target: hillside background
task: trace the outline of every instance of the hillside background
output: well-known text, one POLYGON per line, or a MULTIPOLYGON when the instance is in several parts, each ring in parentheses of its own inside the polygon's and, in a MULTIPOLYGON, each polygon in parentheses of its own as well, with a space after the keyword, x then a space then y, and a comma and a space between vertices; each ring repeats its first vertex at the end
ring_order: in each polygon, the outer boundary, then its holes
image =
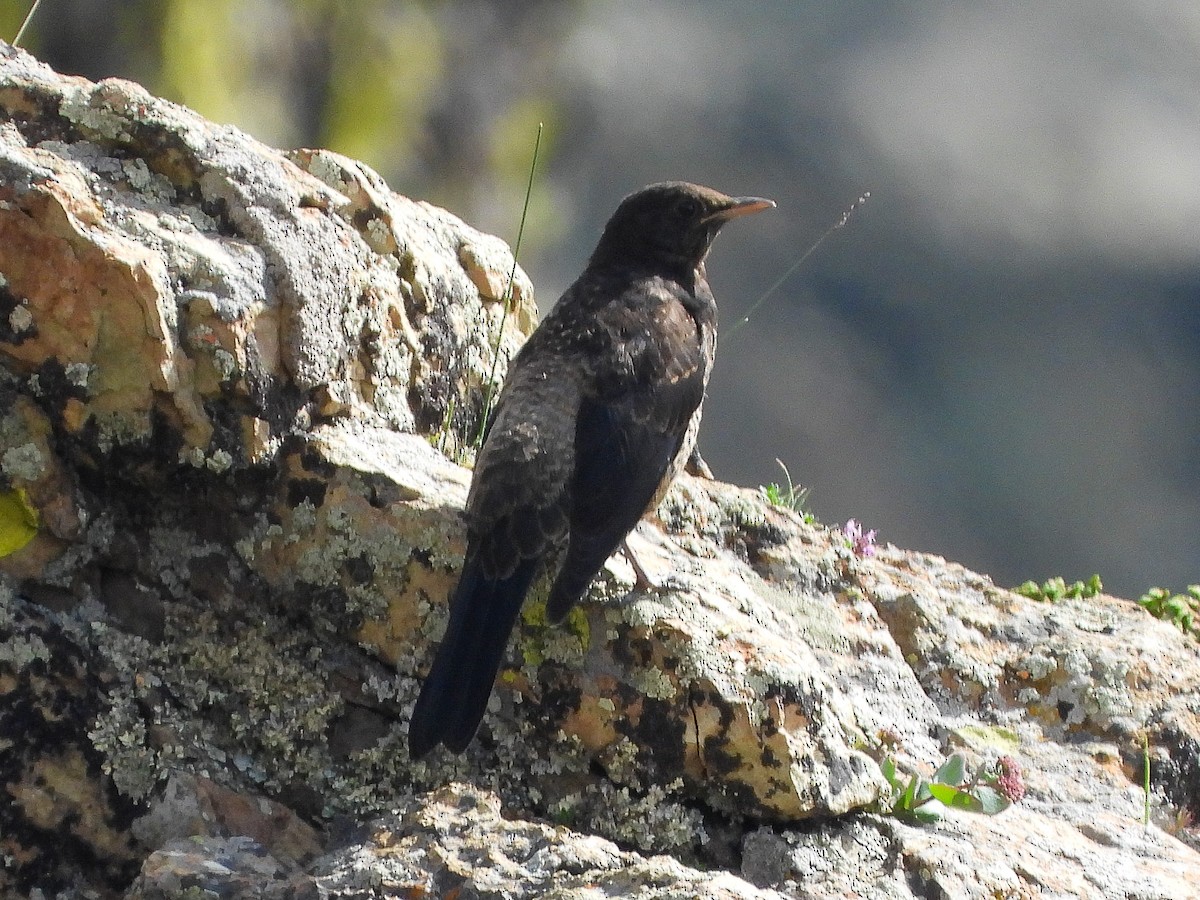
MULTIPOLYGON (((985 11, 947 2, 758 3, 751 7, 715 2, 390 2, 374 0, 45 0, 22 44, 57 69, 96 78, 120 75, 279 147, 327 146, 374 165, 396 191, 445 206, 484 230, 514 241, 537 123, 547 126, 521 258, 546 308, 579 270, 609 212, 626 192, 651 180, 683 178, 777 199, 780 208, 722 236, 709 267, 725 325, 700 445, 719 478, 749 485, 781 479, 776 456, 812 491, 812 507, 824 522, 856 517, 896 544, 945 554, 1008 584, 1059 573, 1073 579, 1099 572, 1109 590, 1134 597, 1154 583, 1178 589, 1200 577, 1200 7, 1192 4, 1025 2, 985 11), (737 334, 729 328, 856 197, 873 195, 737 334)), ((26 0, 0 0, 0 34, 11 40, 28 6, 26 0)))

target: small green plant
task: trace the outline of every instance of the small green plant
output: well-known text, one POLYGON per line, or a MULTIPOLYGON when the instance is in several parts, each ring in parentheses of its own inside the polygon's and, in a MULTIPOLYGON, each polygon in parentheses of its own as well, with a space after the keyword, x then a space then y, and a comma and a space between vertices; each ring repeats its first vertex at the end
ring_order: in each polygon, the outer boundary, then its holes
POLYGON ((805 509, 809 498, 810 490, 794 483, 787 467, 780 459, 776 458, 777 463, 785 474, 786 488, 776 483, 772 483, 764 486, 760 485, 759 490, 771 505, 786 508, 802 515, 806 523, 812 524, 815 520, 812 514, 805 509))
POLYGON ((1063 578, 1058 576, 1050 578, 1040 585, 1036 581, 1029 580, 1014 588, 1014 592, 1037 601, 1052 602, 1064 599, 1092 598, 1100 594, 1103 588, 1099 574, 1094 574, 1086 581, 1076 581, 1068 585, 1063 578))
POLYGON ((1020 764, 1012 756, 1001 756, 992 767, 985 764, 973 772, 968 767, 965 756, 955 752, 945 760, 930 779, 915 773, 907 776, 899 772, 892 756, 886 756, 881 764, 881 770, 890 787, 890 793, 879 801, 877 812, 924 824, 937 823, 948 808, 995 816, 1023 798, 1025 787, 1020 764))
POLYGON ((1200 585, 1189 585, 1185 594, 1174 594, 1163 588, 1153 587, 1139 599, 1137 603, 1157 618, 1172 622, 1177 627, 1186 634, 1200 637, 1200 585))

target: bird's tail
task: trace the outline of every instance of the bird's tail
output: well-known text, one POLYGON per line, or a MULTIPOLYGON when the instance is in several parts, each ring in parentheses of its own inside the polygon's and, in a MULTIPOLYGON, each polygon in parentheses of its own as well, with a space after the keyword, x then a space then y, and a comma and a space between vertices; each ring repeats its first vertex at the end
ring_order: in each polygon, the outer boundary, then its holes
POLYGON ((537 560, 522 560, 511 577, 494 580, 484 577, 477 559, 469 557, 453 596, 447 629, 413 711, 409 728, 409 748, 412 759, 420 758, 440 742, 454 752, 462 752, 472 740, 484 713, 499 666, 517 615, 536 571, 537 560))

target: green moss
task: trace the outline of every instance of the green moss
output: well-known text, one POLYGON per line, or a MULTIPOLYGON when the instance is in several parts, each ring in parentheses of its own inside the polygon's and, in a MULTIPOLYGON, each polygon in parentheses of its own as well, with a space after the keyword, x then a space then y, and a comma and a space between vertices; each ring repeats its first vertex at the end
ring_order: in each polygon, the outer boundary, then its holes
POLYGON ((550 623, 546 613, 546 590, 544 585, 539 585, 524 605, 521 612, 522 621, 526 625, 527 636, 520 647, 525 666, 539 666, 547 659, 578 667, 589 649, 591 641, 591 627, 587 612, 579 605, 572 608, 561 623, 550 623))

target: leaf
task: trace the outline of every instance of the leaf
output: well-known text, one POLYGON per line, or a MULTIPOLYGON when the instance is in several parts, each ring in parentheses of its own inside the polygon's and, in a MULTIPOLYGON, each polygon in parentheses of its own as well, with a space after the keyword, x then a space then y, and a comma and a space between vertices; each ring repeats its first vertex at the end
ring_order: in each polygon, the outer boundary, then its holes
POLYGON ((959 795, 965 793, 957 787, 934 782, 929 786, 930 794, 937 800, 945 805, 950 806, 954 805, 959 795))
POLYGON ((882 774, 894 791, 901 787, 901 781, 897 774, 895 762, 890 756, 884 759, 880 766, 882 774))
POLYGON ((930 785, 930 791, 934 798, 947 807, 972 812, 983 812, 981 801, 969 792, 953 786, 935 783, 930 785))
POLYGON ((978 812, 989 815, 995 815, 1007 809, 1012 803, 997 790, 986 786, 977 786, 972 792, 974 796, 979 802, 980 806, 978 812))
POLYGON ((0 492, 0 557, 9 555, 24 547, 36 536, 38 528, 38 518, 36 509, 29 504, 24 489, 18 489, 0 492))
POLYGON ((961 753, 953 753, 946 759, 934 774, 932 781, 946 785, 958 786, 966 782, 966 759, 961 753))
POLYGON ((942 813, 940 809, 934 806, 926 805, 911 811, 910 815, 918 821, 924 824, 932 824, 936 823, 942 819, 942 813))
POLYGON ((911 810, 915 804, 919 783, 922 780, 914 774, 910 779, 901 796, 897 803, 898 808, 906 810, 911 810))
POLYGON ((930 785, 927 779, 920 777, 915 777, 916 785, 916 790, 914 795, 913 804, 915 806, 920 803, 927 802, 932 796, 930 789, 930 785))

